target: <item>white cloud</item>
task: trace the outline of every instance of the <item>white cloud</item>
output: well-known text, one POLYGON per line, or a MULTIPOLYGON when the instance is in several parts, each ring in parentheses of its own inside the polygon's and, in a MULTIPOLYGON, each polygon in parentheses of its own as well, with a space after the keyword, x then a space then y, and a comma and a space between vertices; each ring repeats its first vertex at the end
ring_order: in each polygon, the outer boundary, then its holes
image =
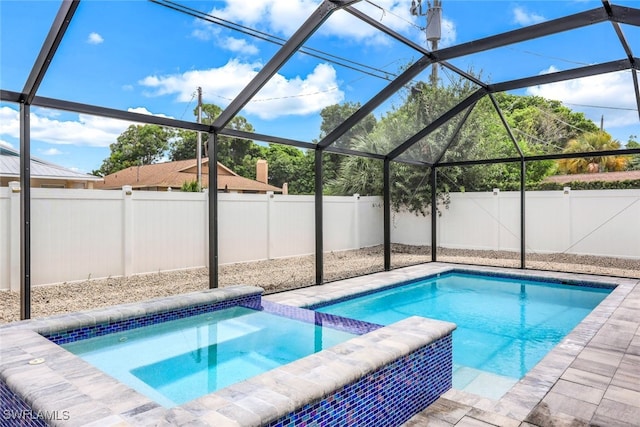
MULTIPOLYGON (((53 144, 100 147, 107 147, 116 141, 119 135, 123 133, 131 123, 124 121, 82 114, 78 114, 75 120, 68 120, 57 118, 58 114, 49 114, 51 110, 34 108, 31 114, 31 139, 53 144)), ((0 107, 0 135, 19 139, 19 112, 9 107, 0 107)), ((145 107, 129 108, 129 111, 145 114, 152 114, 145 107)))
MULTIPOLYGON (((254 114, 265 120, 288 115, 303 115, 317 112, 326 106, 341 102, 344 98, 344 94, 338 87, 335 69, 328 64, 318 64, 311 73, 304 77, 298 76, 289 78, 277 73, 249 104, 245 105, 245 113, 254 114)), ((149 96, 175 95, 178 102, 190 102, 195 88, 199 86, 203 88, 203 95, 206 100, 218 104, 227 105, 257 73, 263 64, 257 62, 245 64, 233 58, 220 68, 190 71, 180 74, 160 76, 149 76, 138 83, 151 89, 149 96)))
POLYGON ((54 156, 63 154, 63 152, 55 148, 50 148, 46 150, 40 150, 40 153, 44 155, 50 156, 54 156))
POLYGON ((104 41, 103 37, 99 34, 95 32, 91 32, 93 33, 90 33, 87 39, 87 43, 91 44, 95 44, 95 45, 103 43, 104 41))
POLYGON ((132 112, 142 114, 155 116, 160 117, 169 118, 173 118, 172 116, 168 116, 160 113, 159 114, 153 113, 148 110, 144 107, 137 107, 133 108, 128 108, 127 112, 132 112))
POLYGON ((2 106, 0 109, 0 135, 5 135, 10 136, 15 138, 19 138, 19 131, 20 127, 19 114, 18 110, 13 109, 7 106, 2 106))
MULTIPOLYGON (((227 0, 225 6, 221 8, 214 8, 210 13, 215 16, 268 32, 288 37, 298 29, 320 4, 318 0, 250 0, 227 0)), ((399 0, 376 0, 376 6, 368 2, 355 3, 354 7, 395 30, 407 34, 416 28, 412 25, 425 18, 411 16, 406 2, 399 0)), ((321 34, 341 37, 373 44, 382 43, 388 39, 371 26, 342 10, 338 10, 333 13, 320 29, 321 34)), ((193 33, 200 38, 211 37, 202 26, 193 33)), ((417 25, 424 26, 424 22, 417 25)))
POLYGON ((240 39, 232 37, 227 37, 224 41, 220 43, 221 46, 228 50, 242 54, 255 55, 259 52, 258 48, 254 45, 249 43, 244 39, 240 39))
MULTIPOLYGON (((254 0, 250 1, 240 0, 226 0, 223 5, 210 11, 211 15, 272 34, 286 38, 292 35, 320 4, 320 0, 254 0)), ((417 42, 421 45, 425 45, 425 28, 426 22, 424 16, 412 16, 405 0, 376 0, 375 4, 363 2, 354 3, 354 7, 392 29, 417 42)), ((370 46, 388 46, 392 44, 392 39, 368 24, 342 10, 335 10, 317 31, 319 36, 342 38, 347 44, 359 43, 370 46)), ((224 38, 220 27, 209 22, 196 20, 192 36, 207 41, 212 40, 225 49, 247 55, 259 55, 258 45, 242 39, 224 38)), ((441 23, 442 37, 439 43, 439 48, 453 45, 456 40, 456 27, 453 21, 444 17, 441 23)))
POLYGON ((513 9, 513 16, 514 22, 522 26, 526 26, 539 23, 546 20, 544 16, 528 11, 522 7, 518 6, 513 9))
MULTIPOLYGON (((620 72, 610 73, 561 82, 552 83, 528 88, 526 92, 530 95, 540 96, 550 99, 561 101, 574 111, 584 112, 587 117, 598 124, 603 113, 607 127, 614 128, 638 123, 638 113, 631 110, 637 108, 631 74, 627 71, 620 72), (599 106, 621 108, 630 110, 618 110, 609 108, 597 108, 584 106, 599 106)), ((556 67, 551 66, 541 73, 550 73, 559 71, 556 67)))
POLYGON ((6 141, 0 139, 0 146, 2 146, 14 149, 16 148, 10 143, 6 141))
POLYGON ((214 8, 211 13, 212 15, 238 23, 256 28, 267 29, 271 31, 286 35, 291 35, 304 21, 313 11, 317 6, 317 1, 307 0, 290 0, 286 1, 270 0, 253 0, 249 1, 237 0, 227 0, 225 7, 221 8, 214 8))
POLYGON ((442 37, 439 44, 439 48, 441 48, 453 45, 455 43, 457 35, 456 28, 454 22, 446 18, 442 18, 441 27, 441 33, 442 37))
POLYGON ((74 121, 53 119, 32 114, 31 119, 31 137, 37 140, 53 144, 87 146, 104 147, 116 141, 117 137, 127 128, 128 123, 122 121, 81 114, 78 115, 78 119, 74 121))

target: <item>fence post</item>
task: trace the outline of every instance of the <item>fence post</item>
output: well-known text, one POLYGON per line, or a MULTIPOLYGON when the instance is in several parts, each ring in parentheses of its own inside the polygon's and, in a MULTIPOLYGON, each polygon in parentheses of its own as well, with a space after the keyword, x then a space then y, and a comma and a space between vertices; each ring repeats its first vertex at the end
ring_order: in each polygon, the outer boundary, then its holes
POLYGON ((273 228, 274 228, 273 219, 273 204, 275 201, 274 191, 271 191, 266 192, 267 202, 267 243, 267 259, 271 261, 273 254, 273 239, 275 235, 273 228))
POLYGON ((9 231, 9 281, 11 291, 17 292, 20 291, 20 255, 21 251, 20 244, 20 183, 16 181, 9 182, 10 194, 10 204, 8 221, 9 231))
POLYGON ((204 200, 204 208, 205 212, 204 219, 204 245, 205 263, 205 267, 209 269, 209 208, 209 204, 208 200, 210 196, 208 188, 204 188, 203 191, 205 197, 204 200))
POLYGON ((565 186, 563 189, 563 205, 565 216, 562 218, 563 228, 566 232, 564 237, 565 239, 560 248, 561 251, 565 251, 573 246, 573 237, 572 222, 573 217, 572 206, 571 187, 565 186))
POLYGON ((501 235, 502 223, 500 203, 501 203, 500 196, 500 188, 493 188, 493 195, 497 197, 493 197, 493 212, 495 219, 497 222, 495 225, 495 231, 493 234, 494 238, 495 250, 501 250, 501 235))
POLYGON ((356 193, 353 196, 354 210, 353 208, 354 216, 354 243, 355 249, 360 249, 361 245, 360 244, 360 224, 359 216, 360 218, 359 205, 360 195, 356 193))
POLYGON ((122 187, 123 209, 123 228, 122 232, 123 254, 123 275, 127 277, 133 274, 133 219, 132 194, 133 196, 132 186, 126 185, 122 187))

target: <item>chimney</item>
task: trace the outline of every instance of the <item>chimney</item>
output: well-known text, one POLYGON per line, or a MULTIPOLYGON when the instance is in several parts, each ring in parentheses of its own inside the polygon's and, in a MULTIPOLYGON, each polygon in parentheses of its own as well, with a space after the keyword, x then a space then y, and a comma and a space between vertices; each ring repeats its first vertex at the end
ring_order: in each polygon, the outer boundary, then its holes
POLYGON ((268 184, 268 164, 266 160, 261 159, 257 161, 256 166, 256 180, 263 183, 268 184))

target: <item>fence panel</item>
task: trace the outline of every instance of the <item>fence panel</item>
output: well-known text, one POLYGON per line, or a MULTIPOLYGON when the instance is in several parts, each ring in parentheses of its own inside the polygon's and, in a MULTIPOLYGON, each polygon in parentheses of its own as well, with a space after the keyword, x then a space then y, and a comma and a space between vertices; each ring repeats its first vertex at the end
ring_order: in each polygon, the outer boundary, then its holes
POLYGON ((570 229, 571 237, 567 252, 584 255, 600 255, 624 258, 640 258, 640 190, 610 190, 606 191, 571 191, 571 216, 570 229))
POLYGON ((375 196, 369 196, 367 197, 360 197, 358 204, 358 211, 357 215, 358 223, 358 231, 357 235, 359 240, 355 247, 369 247, 383 244, 384 240, 383 219, 383 207, 382 198, 375 196))
MULTIPOLYGON (((208 195, 199 193, 40 189, 35 187, 32 191, 31 254, 32 280, 33 285, 205 266, 208 260, 208 195)), ((595 190, 591 191, 529 192, 526 196, 526 241, 528 253, 567 253, 640 259, 640 190, 595 190)), ((219 194, 219 263, 224 264, 313 254, 315 249, 314 196, 239 194, 219 194)), ((520 246, 520 192, 452 193, 450 205, 438 219, 438 245, 442 247, 518 251, 520 246)), ((324 197, 324 251, 337 251, 383 244, 383 211, 381 197, 324 197)), ((20 280, 20 197, 19 188, 0 188, 0 288, 18 290, 20 280)), ((430 218, 403 212, 392 214, 392 242, 413 245, 431 245, 430 218)))
POLYGON ((571 238, 570 234, 571 224, 571 198, 568 192, 547 192, 527 192, 526 197, 526 246, 527 252, 538 253, 560 253, 566 250, 570 245, 571 238))
POLYGON ((272 223, 271 243, 271 249, 270 253, 273 258, 289 257, 312 254, 315 250, 315 217, 314 196, 302 196, 286 195, 286 196, 275 196, 270 215, 272 223))
POLYGON ((10 272, 11 264, 11 222, 10 224, 11 217, 10 210, 11 206, 10 193, 10 187, 0 187, 0 289, 11 289, 11 276, 10 272))
POLYGON ((391 242, 396 243, 410 245, 431 245, 431 221, 429 216, 416 215, 407 211, 392 212, 391 217, 391 242))
POLYGON ((99 194, 89 190, 51 189, 33 188, 31 206, 31 260, 32 272, 31 279, 33 284, 52 283, 123 274, 123 256, 122 235, 123 231, 122 194, 118 191, 99 194))
POLYGON ((218 234, 219 262, 223 264, 267 259, 269 242, 269 203, 268 195, 252 194, 219 194, 218 234))
POLYGON ((355 234, 359 232, 356 217, 357 209, 356 204, 360 201, 355 197, 324 196, 323 201, 323 248, 325 252, 355 249, 358 238, 355 234))
POLYGON ((128 232, 132 243, 131 274, 167 270, 201 267, 206 265, 208 248, 207 243, 206 223, 207 195, 203 193, 163 192, 136 192, 131 197, 131 228, 128 232))
POLYGON ((439 224, 437 245, 448 248, 462 248, 488 250, 499 248, 500 213, 499 194, 487 193, 450 193, 450 203, 449 209, 442 209, 442 215, 438 220, 439 224))

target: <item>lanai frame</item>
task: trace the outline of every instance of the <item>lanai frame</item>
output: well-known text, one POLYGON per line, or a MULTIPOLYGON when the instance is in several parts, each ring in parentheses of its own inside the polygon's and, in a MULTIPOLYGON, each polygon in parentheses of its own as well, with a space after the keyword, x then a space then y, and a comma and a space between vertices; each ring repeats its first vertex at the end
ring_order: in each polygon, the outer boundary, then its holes
MULTIPOLYGON (((503 163, 520 163, 520 268, 525 269, 525 195, 526 163, 532 161, 599 156, 640 154, 640 149, 634 149, 527 156, 521 150, 494 97, 495 93, 624 70, 631 70, 636 103, 640 114, 640 87, 638 81, 639 59, 634 54, 622 31, 620 23, 640 27, 640 9, 615 5, 606 0, 597 8, 435 51, 429 51, 353 7, 359 0, 324 0, 312 14, 222 112, 212 125, 136 113, 115 109, 37 96, 37 92, 77 10, 80 0, 63 0, 21 93, 0 88, 0 100, 20 104, 20 156, 21 168, 20 219, 21 253, 20 318, 31 318, 31 251, 30 122, 30 109, 34 106, 208 133, 208 151, 215 165, 217 158, 217 138, 224 135, 315 150, 315 284, 324 283, 323 250, 323 194, 322 161, 324 152, 372 158, 383 161, 384 237, 384 271, 391 270, 391 227, 390 166, 392 161, 430 168, 431 206, 431 259, 436 262, 437 222, 435 197, 438 169, 443 167, 503 163), (275 136, 240 131, 227 128, 228 124, 259 91, 323 24, 334 11, 342 9, 419 53, 421 57, 331 132, 316 144, 275 136), (457 68, 448 62, 452 59, 537 38, 601 23, 609 21, 627 57, 621 59, 563 71, 489 84, 457 68), (386 154, 375 154, 337 147, 332 144, 431 64, 437 64, 476 84, 479 88, 414 135, 386 154), (485 96, 490 98, 518 154, 513 158, 443 162, 444 157, 476 103, 485 96), (462 120, 433 162, 401 159, 400 155, 454 117, 464 112, 462 120)), ((209 288, 218 288, 218 192, 209 192, 209 288)), ((180 5, 169 0, 150 0, 179 11, 180 5)), ((217 188, 216 168, 209 168, 209 178, 212 188, 217 188)))

